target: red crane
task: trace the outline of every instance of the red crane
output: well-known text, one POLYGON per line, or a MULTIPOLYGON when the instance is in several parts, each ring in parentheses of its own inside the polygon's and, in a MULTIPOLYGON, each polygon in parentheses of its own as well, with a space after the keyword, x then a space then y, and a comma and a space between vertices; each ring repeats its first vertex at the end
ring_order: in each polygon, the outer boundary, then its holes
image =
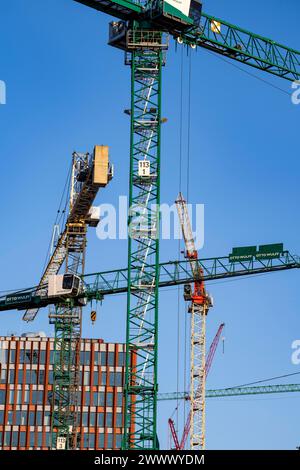
MULTIPOLYGON (((175 447, 176 450, 183 450, 185 446, 186 441, 189 434, 191 422, 191 412, 189 412, 184 429, 180 444, 179 442, 175 427, 174 421, 170 418, 168 421, 175 447)), ((210 347, 207 357, 205 367, 206 378, 207 377, 212 364, 215 353, 221 336, 222 331, 225 325, 223 322, 219 327, 214 339, 210 347)))

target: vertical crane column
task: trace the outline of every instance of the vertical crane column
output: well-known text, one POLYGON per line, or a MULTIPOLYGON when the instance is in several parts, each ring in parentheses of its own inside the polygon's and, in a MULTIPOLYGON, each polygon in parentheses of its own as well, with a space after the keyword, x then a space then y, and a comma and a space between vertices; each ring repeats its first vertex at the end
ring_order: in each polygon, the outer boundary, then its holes
MULTIPOLYGON (((78 417, 78 399, 80 368, 80 354, 82 319, 82 306, 73 306, 72 302, 63 304, 57 306, 54 314, 50 314, 50 321, 54 323, 55 329, 54 352, 53 382, 52 417, 51 423, 52 443, 52 449, 76 449, 78 445, 77 439, 78 417)), ((65 265, 65 272, 69 274, 84 275, 87 224, 85 218, 75 220, 66 224, 66 237, 65 248, 66 252, 65 265)), ((80 167, 88 167, 89 154, 78 154, 74 152, 73 157, 70 196, 70 213, 72 213, 78 193, 78 173, 80 167)))
POLYGON ((129 210, 128 228, 129 232, 128 257, 128 293, 127 314, 125 398, 124 429, 123 449, 158 449, 156 429, 157 394, 158 303, 159 263, 159 215, 160 193, 160 145, 161 123, 161 71, 163 63, 162 36, 160 32, 140 30, 128 30, 127 58, 126 63, 131 65, 131 132, 129 210))
POLYGON ((210 296, 206 291, 203 279, 204 273, 199 261, 186 202, 180 192, 176 203, 186 248, 186 257, 189 259, 194 278, 194 282, 193 291, 189 285, 185 286, 185 300, 190 300, 189 313, 191 313, 191 328, 190 387, 191 398, 190 411, 187 425, 185 427, 182 441, 183 445, 190 430, 190 446, 192 450, 205 449, 205 396, 206 374, 206 317, 209 309, 212 305, 212 300, 210 296))
POLYGON ((190 379, 191 385, 191 405, 190 409, 191 415, 190 438, 190 444, 191 450, 204 449, 205 447, 205 399, 206 377, 205 363, 206 361, 206 317, 208 309, 206 304, 200 305, 192 301, 190 308, 191 316, 191 375, 190 379))

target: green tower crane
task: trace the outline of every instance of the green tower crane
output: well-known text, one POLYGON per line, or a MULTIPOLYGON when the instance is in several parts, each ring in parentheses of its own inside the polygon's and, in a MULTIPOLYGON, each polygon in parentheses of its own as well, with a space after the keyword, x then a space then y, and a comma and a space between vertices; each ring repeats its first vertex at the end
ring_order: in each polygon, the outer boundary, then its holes
MULTIPOLYGON (((277 384, 273 385, 248 386, 240 387, 234 387, 218 389, 210 389, 206 390, 206 398, 216 398, 238 396, 243 396, 265 394, 270 394, 289 393, 300 392, 300 384, 277 384)), ((158 401, 183 400, 189 400, 190 396, 188 392, 173 392, 169 393, 158 393, 158 401)))
POLYGON ((261 36, 252 33, 203 12, 201 2, 194 0, 179 1, 169 0, 74 0, 77 2, 112 16, 118 20, 110 23, 109 32, 109 44, 125 51, 125 63, 131 67, 131 109, 127 111, 130 116, 130 161, 129 212, 128 225, 129 229, 126 345, 125 416, 123 449, 158 449, 156 423, 157 397, 158 298, 159 276, 159 219, 160 189, 160 150, 162 117, 161 109, 162 69, 165 64, 165 56, 170 36, 179 43, 188 45, 192 48, 201 47, 269 73, 288 80, 300 79, 300 53, 261 36), (132 352, 135 356, 134 366, 130 359, 132 352))

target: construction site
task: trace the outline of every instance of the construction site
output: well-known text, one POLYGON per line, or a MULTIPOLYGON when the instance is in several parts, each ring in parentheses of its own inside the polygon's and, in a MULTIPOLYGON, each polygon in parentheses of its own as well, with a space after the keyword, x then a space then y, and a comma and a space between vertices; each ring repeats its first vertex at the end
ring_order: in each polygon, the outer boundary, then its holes
POLYGON ((279 1, 251 2, 199 0, 16 0, 3 7, 5 20, 0 36, 4 51, 1 61, 0 112, 3 173, 0 290, 0 450, 113 451, 295 450, 300 446, 299 411, 300 378, 299 277, 300 260, 298 208, 299 195, 298 118, 300 99, 299 5, 289 0, 283 9, 279 1))

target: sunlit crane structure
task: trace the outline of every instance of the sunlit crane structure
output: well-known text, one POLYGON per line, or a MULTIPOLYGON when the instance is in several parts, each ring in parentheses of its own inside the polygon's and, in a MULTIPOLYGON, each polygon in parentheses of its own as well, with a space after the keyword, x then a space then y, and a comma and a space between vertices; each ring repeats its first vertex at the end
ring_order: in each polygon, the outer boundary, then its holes
MULTIPOLYGON (((206 318, 209 310, 213 303, 211 296, 207 293, 203 279, 204 274, 198 259, 198 255, 192 230, 186 201, 180 192, 176 201, 176 205, 185 244, 185 256, 190 262, 195 281, 192 285, 186 284, 184 290, 184 299, 190 301, 188 311, 191 315, 190 348, 190 412, 189 416, 190 446, 192 450, 203 449, 205 446, 205 398, 206 376, 207 371, 206 366, 206 318)), ((184 442, 186 438, 186 427, 184 433, 184 442)))
MULTIPOLYGON (((300 384, 276 384, 272 385, 249 386, 235 387, 226 388, 218 389, 210 389, 206 390, 206 398, 219 398, 223 397, 244 396, 266 394, 272 394, 289 393, 300 392, 300 384)), ((185 400, 189 401, 190 397, 189 392, 173 392, 169 393, 158 393, 158 401, 185 400)))
MULTIPOLYGON (((191 426, 191 419, 192 413, 190 409, 184 428, 182 438, 180 442, 179 441, 175 427, 174 421, 170 418, 168 421, 171 432, 175 446, 175 450, 184 450, 188 436, 190 432, 191 426)), ((208 376, 213 360, 220 338, 222 332, 225 325, 223 322, 219 327, 213 341, 211 345, 206 359, 205 368, 205 379, 208 376)), ((197 393, 201 393, 201 390, 195 392, 197 393)), ((205 398, 207 393, 205 392, 205 398)))
MULTIPOLYGON (((125 415, 123 449, 157 449, 157 392, 158 386, 157 373, 159 258, 159 220, 160 188, 161 134, 162 70, 165 63, 170 36, 180 44, 184 44, 193 48, 201 47, 231 59, 288 80, 298 80, 300 76, 300 52, 255 34, 217 18, 206 14, 202 10, 202 3, 196 0, 177 1, 173 0, 75 0, 75 1, 116 18, 109 26, 109 44, 125 51, 125 62, 131 69, 131 109, 127 111, 130 116, 130 139, 129 230, 126 346, 125 415), (136 354, 137 364, 133 366, 130 359, 133 350, 136 354)), ((199 442, 196 436, 194 445, 199 442)), ((200 398, 197 406, 201 407, 200 398)))
MULTIPOLYGON (((251 247, 252 255, 242 255, 240 261, 236 255, 233 260, 232 254, 221 257, 202 259, 198 260, 204 273, 203 279, 206 283, 224 279, 237 279, 241 277, 295 270, 300 268, 300 256, 291 254, 287 249, 280 253, 272 251, 275 245, 265 245, 268 249, 269 257, 261 258, 259 249, 254 255, 251 247)), ((82 301, 103 300, 107 296, 127 293, 128 287, 128 268, 106 271, 82 275, 82 290, 77 293, 71 292, 66 300, 72 303, 82 301)), ((36 295, 36 288, 30 288, 4 294, 0 296, 0 311, 23 310, 36 307, 40 308, 61 303, 62 295, 49 295, 49 286, 43 295, 36 295)), ((165 288, 194 282, 194 277, 189 261, 181 260, 179 261, 171 261, 159 264, 159 288, 165 288)))
MULTIPOLYGON (((49 316, 50 322, 54 324, 55 328, 53 383, 51 428, 52 432, 52 448, 57 449, 77 448, 77 429, 78 425, 77 416, 80 367, 80 347, 82 320, 82 307, 84 303, 84 299, 75 303, 63 301, 67 296, 81 291, 80 278, 84 273, 88 227, 97 227, 100 219, 100 209, 92 206, 100 187, 106 186, 112 177, 112 168, 109 162, 109 152, 107 146, 95 146, 93 154, 73 152, 70 184, 69 209, 65 226, 55 245, 55 248, 39 283, 34 292, 35 296, 49 295, 61 297, 54 310, 50 310, 49 316), (65 275, 57 275, 64 264, 65 275)), ((34 320, 40 308, 36 307, 27 310, 22 319, 29 322, 34 320)))

